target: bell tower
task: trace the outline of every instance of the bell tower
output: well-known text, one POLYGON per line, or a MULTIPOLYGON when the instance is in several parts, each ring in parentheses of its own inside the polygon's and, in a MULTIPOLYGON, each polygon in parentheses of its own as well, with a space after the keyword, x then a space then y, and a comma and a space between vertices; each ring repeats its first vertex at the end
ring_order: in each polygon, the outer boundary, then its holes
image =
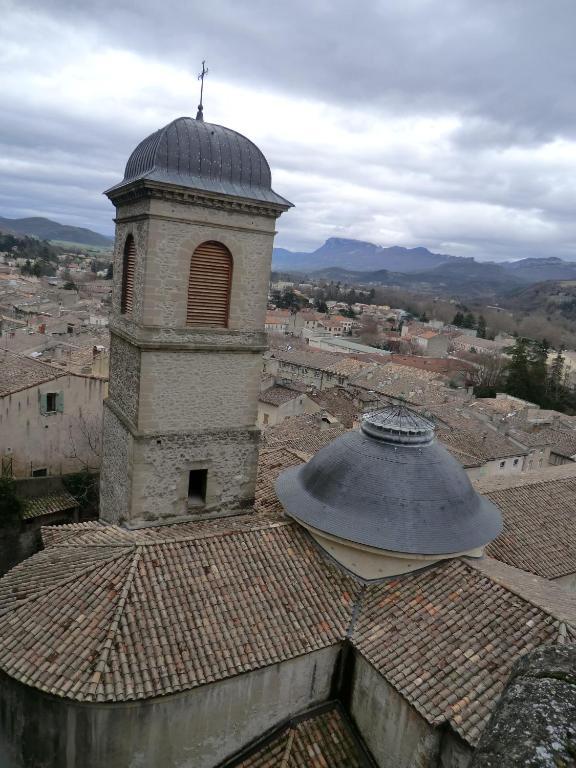
POLYGON ((275 220, 292 205, 272 190, 269 165, 260 150, 244 136, 220 126, 183 116, 142 141, 129 158, 123 181, 105 192, 116 208, 109 396, 104 406, 103 451, 101 474, 101 519, 110 522, 135 527, 239 513, 253 503, 257 465, 259 432, 256 423, 262 352, 266 345, 264 327, 275 220))

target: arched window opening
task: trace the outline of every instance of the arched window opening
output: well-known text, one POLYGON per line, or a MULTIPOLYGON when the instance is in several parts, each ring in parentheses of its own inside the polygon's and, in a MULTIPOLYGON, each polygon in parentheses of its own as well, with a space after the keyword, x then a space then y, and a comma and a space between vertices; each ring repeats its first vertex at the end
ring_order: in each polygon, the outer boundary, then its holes
POLYGON ((228 249, 220 243, 213 241, 207 241, 199 246, 192 255, 190 266, 186 322, 187 326, 208 326, 227 327, 228 323, 232 272, 232 257, 228 249))
POLYGON ((135 241, 132 235, 128 235, 125 244, 123 256, 122 278, 121 289, 121 314, 131 313, 133 308, 134 278, 136 255, 135 241))

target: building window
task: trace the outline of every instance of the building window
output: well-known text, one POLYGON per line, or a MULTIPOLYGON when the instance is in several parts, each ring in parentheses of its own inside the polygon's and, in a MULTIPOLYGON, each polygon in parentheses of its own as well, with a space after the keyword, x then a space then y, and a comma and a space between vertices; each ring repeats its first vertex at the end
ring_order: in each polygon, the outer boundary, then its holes
POLYGON ((41 469, 36 469, 32 471, 32 477, 46 477, 48 473, 46 468, 39 468, 41 469))
POLYGON ((205 504, 206 500, 207 478, 207 469, 201 469, 199 470, 192 470, 189 472, 188 491, 188 501, 190 505, 200 506, 205 504))
POLYGON ((193 253, 190 264, 186 321, 186 326, 217 327, 227 327, 228 323, 233 261, 229 251, 223 244, 213 241, 209 241, 200 245, 193 253))
POLYGON ((128 235, 125 243, 123 255, 122 273, 121 294, 120 310, 122 314, 128 314, 132 312, 133 306, 134 282, 134 278, 136 255, 135 241, 132 235, 128 235))
POLYGON ((63 392, 54 392, 42 393, 38 393, 40 408, 40 412, 45 415, 47 414, 60 413, 64 412, 63 403, 63 392))
POLYGON ((519 460, 517 457, 515 460, 514 458, 513 465, 516 466, 517 466, 519 462, 519 460))
POLYGON ((265 413, 263 415, 263 423, 264 425, 268 425, 269 421, 269 414, 265 413))
POLYGON ((506 463, 505 461, 501 461, 499 465, 500 468, 503 469, 505 467, 506 463))

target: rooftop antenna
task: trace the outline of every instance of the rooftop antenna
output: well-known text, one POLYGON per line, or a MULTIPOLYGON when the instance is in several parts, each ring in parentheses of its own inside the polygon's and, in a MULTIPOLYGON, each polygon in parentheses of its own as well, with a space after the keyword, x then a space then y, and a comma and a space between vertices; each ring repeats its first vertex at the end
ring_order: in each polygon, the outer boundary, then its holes
POLYGON ((203 95, 204 77, 208 74, 209 70, 205 66, 205 59, 202 62, 202 70, 197 79, 201 81, 200 100, 196 117, 196 120, 203 121, 203 95))

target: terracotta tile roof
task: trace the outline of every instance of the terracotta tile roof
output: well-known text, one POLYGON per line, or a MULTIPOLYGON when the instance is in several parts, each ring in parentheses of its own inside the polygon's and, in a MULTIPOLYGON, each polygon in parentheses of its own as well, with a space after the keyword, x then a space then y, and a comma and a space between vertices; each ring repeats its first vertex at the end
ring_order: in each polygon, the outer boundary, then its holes
POLYGON ((447 722, 470 744, 475 745, 494 705, 504 686, 513 663, 520 655, 537 646, 558 639, 563 622, 521 598, 462 560, 452 560, 432 568, 368 587, 351 637, 352 641, 369 663, 397 689, 430 724, 437 725, 447 722))
POLYGON ((394 398, 401 398, 410 403, 418 405, 431 401, 443 402, 450 397, 448 392, 436 374, 429 371, 420 370, 402 365, 385 364, 374 366, 352 378, 352 384, 394 398))
POLYGON ((354 376, 364 371, 372 368, 373 364, 367 362, 363 362, 353 358, 349 355, 345 355, 343 359, 335 363, 330 369, 330 371, 338 375, 348 377, 354 376))
POLYGON ((576 477, 561 479, 543 477, 539 472, 539 482, 492 490, 485 493, 502 511, 504 524, 503 532, 486 548, 487 554, 510 565, 549 579, 576 573, 576 477))
POLYGON ((293 349, 289 350, 283 349, 277 349, 273 350, 273 357, 283 362, 302 367, 312 368, 318 370, 331 371, 336 364, 347 356, 343 353, 336 353, 317 350, 312 350, 308 347, 306 350, 298 349, 293 349))
POLYGON ((527 448, 542 447, 550 445, 550 440, 540 432, 530 432, 520 429, 512 428, 508 430, 508 435, 523 446, 527 448))
POLYGON ((260 513, 275 513, 280 515, 284 514, 282 506, 277 497, 275 489, 275 482, 280 473, 286 469, 303 463, 303 455, 299 455, 295 452, 283 447, 267 449, 262 449, 259 455, 258 470, 255 497, 255 509, 260 513))
POLYGON ((68 492, 64 490, 56 493, 52 493, 34 498, 25 499, 25 508, 23 514, 23 519, 30 519, 46 515, 53 514, 69 510, 78 506, 77 500, 68 492))
POLYGON ((491 557, 485 557, 481 559, 466 559, 471 567, 489 576, 492 581, 498 583, 524 600, 548 613, 567 625, 566 629, 569 637, 573 638, 576 625, 576 601, 572 592, 549 580, 509 565, 491 557))
POLYGON ((364 746, 359 740, 347 717, 338 703, 331 703, 303 717, 294 718, 277 730, 265 740, 263 744, 244 751, 244 755, 226 762, 221 768, 370 768, 375 765, 364 746))
POLYGON ((566 457, 571 457, 576 455, 576 430, 566 429, 559 429, 551 427, 549 428, 539 429, 537 433, 541 439, 546 441, 551 447, 551 452, 566 457))
POLYGON ((482 460, 465 452, 446 444, 445 446, 449 453, 466 469, 481 467, 483 464, 482 460))
POLYGON ((265 323, 267 325, 279 325, 277 324, 287 325, 289 320, 290 313, 287 311, 281 311, 279 312, 269 312, 266 314, 265 323))
POLYGON ((336 418, 345 428, 352 428, 354 422, 362 412, 363 408, 355 404, 353 395, 338 387, 334 387, 326 390, 319 391, 315 391, 309 394, 309 398, 315 402, 320 408, 336 418))
POLYGON ((437 358, 412 355, 404 355, 393 353, 390 357, 390 363, 426 370, 446 376, 456 373, 465 371, 474 370, 474 365, 455 358, 437 358))
POLYGON ((278 425, 267 427, 262 431, 262 445, 267 448, 282 447, 309 455, 313 454, 346 431, 342 425, 338 424, 329 425, 321 421, 318 417, 310 415, 304 415, 286 418, 278 425))
POLYGON ((145 698, 177 692, 252 670, 338 643, 347 631, 359 585, 326 561, 294 523, 262 522, 250 515, 245 529, 221 531, 222 519, 213 534, 207 521, 200 537, 178 526, 164 527, 131 532, 111 526, 94 529, 42 551, 8 573, 0 582, 0 669, 24 683, 55 695, 82 701, 120 701, 145 698))
POLYGON ((486 426, 482 430, 479 424, 475 429, 437 429, 436 434, 438 439, 448 447, 467 454, 483 462, 510 457, 518 457, 525 454, 526 450, 514 444, 502 434, 486 426))
POLYGON ((275 385, 261 392, 259 396, 259 401, 263 403, 278 406, 302 396, 302 392, 298 391, 279 385, 275 385))
POLYGON ((0 350, 0 397, 14 393, 50 381, 66 374, 49 365, 30 358, 16 354, 6 350, 0 350))
MULTIPOLYGON (((557 639, 575 615, 571 597, 562 588, 498 563, 475 565, 463 560, 452 560, 413 574, 365 587, 327 561, 296 524, 260 513, 210 521, 129 531, 106 525, 69 526, 49 547, 10 571, 0 582, 0 669, 24 683, 52 694, 82 701, 122 701, 146 698, 184 691, 348 640, 433 726, 449 721, 462 737, 473 745, 503 687, 512 663, 528 649, 557 639)), ((286 460, 269 453, 267 463, 271 470, 286 460)))
POLYGON ((47 547, 61 543, 81 535, 86 531, 95 529, 97 530, 102 528, 102 524, 98 521, 88 521, 84 522, 65 524, 54 526, 45 526, 41 527, 42 544, 47 547))

